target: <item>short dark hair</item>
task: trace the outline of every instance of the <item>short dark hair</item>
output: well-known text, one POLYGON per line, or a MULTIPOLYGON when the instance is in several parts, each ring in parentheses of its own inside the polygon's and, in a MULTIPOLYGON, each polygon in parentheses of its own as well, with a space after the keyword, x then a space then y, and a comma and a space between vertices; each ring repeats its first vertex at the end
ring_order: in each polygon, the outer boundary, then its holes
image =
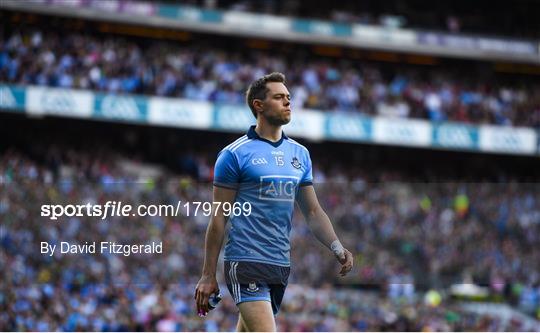
POLYGON ((253 105, 253 101, 256 99, 264 100, 269 90, 265 85, 269 82, 274 82, 285 83, 286 80, 285 75, 279 72, 272 72, 272 73, 265 75, 251 83, 246 92, 246 102, 251 110, 256 119, 257 117, 257 112, 253 105))

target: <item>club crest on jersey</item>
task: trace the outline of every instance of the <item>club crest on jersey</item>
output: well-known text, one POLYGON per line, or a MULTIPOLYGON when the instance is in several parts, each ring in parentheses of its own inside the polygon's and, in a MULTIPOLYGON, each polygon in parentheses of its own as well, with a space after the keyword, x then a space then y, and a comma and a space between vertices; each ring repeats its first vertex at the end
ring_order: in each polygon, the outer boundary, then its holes
POLYGON ((294 157, 293 158, 291 163, 294 168, 299 169, 300 169, 302 165, 299 161, 298 158, 294 157))
POLYGON ((247 291, 252 292, 256 292, 260 289, 256 286, 258 285, 254 282, 250 282, 248 286, 247 291))

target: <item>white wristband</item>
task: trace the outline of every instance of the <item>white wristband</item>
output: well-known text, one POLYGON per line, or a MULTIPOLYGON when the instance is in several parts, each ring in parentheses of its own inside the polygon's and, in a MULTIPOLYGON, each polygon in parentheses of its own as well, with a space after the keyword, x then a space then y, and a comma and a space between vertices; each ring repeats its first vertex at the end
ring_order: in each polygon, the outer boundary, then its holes
POLYGON ((331 243, 330 248, 334 254, 338 257, 341 257, 343 254, 344 256, 344 248, 342 245, 339 240, 336 240, 331 243))

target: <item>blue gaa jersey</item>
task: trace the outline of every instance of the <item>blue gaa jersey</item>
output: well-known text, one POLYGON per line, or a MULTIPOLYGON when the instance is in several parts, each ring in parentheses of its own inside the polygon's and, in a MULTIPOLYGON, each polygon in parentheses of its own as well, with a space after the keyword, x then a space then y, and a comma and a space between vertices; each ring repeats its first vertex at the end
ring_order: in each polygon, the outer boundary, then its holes
POLYGON ((295 199, 300 186, 312 185, 312 166, 308 150, 303 146, 282 133, 282 138, 275 143, 258 136, 253 125, 248 133, 226 147, 219 153, 214 170, 214 186, 237 189, 236 202, 242 204, 249 202, 251 206, 251 215, 230 216, 231 226, 227 243, 225 247, 225 260, 236 261, 249 261, 290 267, 290 243, 289 239, 295 199))

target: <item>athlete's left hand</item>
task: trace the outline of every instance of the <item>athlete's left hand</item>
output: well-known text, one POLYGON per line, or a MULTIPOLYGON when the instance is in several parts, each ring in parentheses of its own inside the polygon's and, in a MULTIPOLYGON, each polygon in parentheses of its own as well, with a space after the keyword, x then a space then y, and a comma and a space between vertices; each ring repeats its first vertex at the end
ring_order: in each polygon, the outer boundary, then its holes
POLYGON ((353 256, 351 252, 346 249, 344 249, 344 253, 339 257, 337 257, 337 258, 339 262, 342 266, 339 275, 344 276, 352 270, 353 266, 353 256))

